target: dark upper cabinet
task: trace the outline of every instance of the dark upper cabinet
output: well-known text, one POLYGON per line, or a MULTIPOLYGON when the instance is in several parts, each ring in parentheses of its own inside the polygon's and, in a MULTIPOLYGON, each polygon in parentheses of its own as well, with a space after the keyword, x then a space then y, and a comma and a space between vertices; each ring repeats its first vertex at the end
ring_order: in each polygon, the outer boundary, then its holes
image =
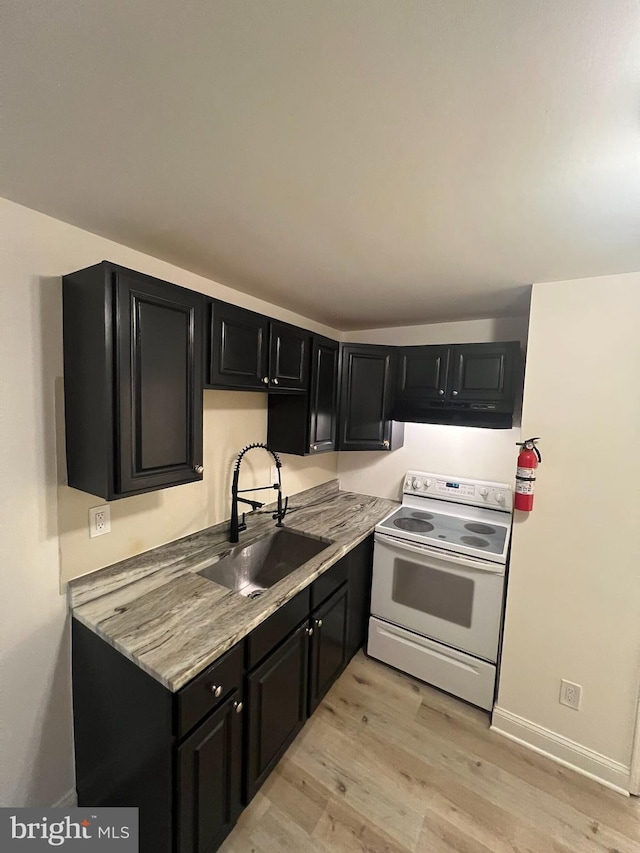
POLYGON ((269 367, 269 390, 303 391, 307 390, 309 378, 308 374, 310 342, 310 335, 307 331, 288 324, 272 320, 270 324, 269 367))
POLYGON ((247 676, 248 723, 245 801, 249 802, 289 745, 303 726, 307 716, 307 678, 308 628, 306 620, 291 635, 256 668, 247 676))
POLYGON ((234 825, 242 809, 241 786, 243 753, 242 746, 242 696, 236 689, 224 702, 222 706, 201 725, 178 748, 177 768, 178 816, 178 853, 209 853, 217 848, 234 825))
POLYGON ((345 667, 348 660, 347 654, 348 644, 348 611, 349 588, 346 582, 322 605, 312 613, 311 627, 313 631, 310 652, 309 685, 309 714, 313 712, 325 694, 345 667))
POLYGON ((241 390, 250 389, 263 390, 268 382, 267 370, 268 358, 268 319, 262 315, 218 300, 209 303, 210 313, 210 344, 209 373, 206 384, 241 390))
POLYGON ((398 356, 397 386, 395 399, 438 399, 446 394, 449 359, 449 346, 411 346, 399 348, 398 356))
POLYGON ((393 417, 399 420, 432 423, 442 423, 501 428, 512 427, 516 397, 516 379, 521 373, 520 345, 518 341, 452 345, 448 346, 435 345, 404 347, 399 349, 399 367, 396 391, 392 412, 393 417))
POLYGON ((263 315, 217 300, 209 300, 210 319, 208 364, 206 368, 206 387, 242 390, 303 391, 308 388, 308 374, 310 333, 292 325, 269 319, 263 315))
POLYGON ((338 450, 393 450, 403 445, 404 427, 391 421, 391 410, 395 379, 395 348, 375 345, 358 345, 348 344, 342 346, 341 382, 338 450))
POLYGON ((68 485, 110 500, 202 479, 202 296, 197 293, 106 262, 63 277, 64 372, 68 485))
POLYGON ((497 403, 507 403, 512 401, 514 394, 514 375, 519 356, 519 343, 507 343, 471 344, 452 346, 450 358, 451 396, 459 401, 487 400, 497 403))
POLYGON ((309 393, 304 395, 269 395, 268 434, 267 442, 272 449, 279 452, 301 455, 332 451, 336 449, 339 366, 339 346, 337 342, 320 336, 313 336, 311 345, 309 393))

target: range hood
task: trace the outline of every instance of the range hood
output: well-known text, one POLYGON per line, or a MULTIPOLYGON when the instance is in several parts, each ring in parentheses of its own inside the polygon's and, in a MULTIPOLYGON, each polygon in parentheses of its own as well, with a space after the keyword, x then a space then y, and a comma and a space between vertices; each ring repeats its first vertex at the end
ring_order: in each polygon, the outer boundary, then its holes
POLYGON ((392 409, 391 420, 401 422, 428 423, 499 429, 510 429, 513 425, 513 408, 508 404, 485 402, 464 402, 429 400, 397 400, 392 409))

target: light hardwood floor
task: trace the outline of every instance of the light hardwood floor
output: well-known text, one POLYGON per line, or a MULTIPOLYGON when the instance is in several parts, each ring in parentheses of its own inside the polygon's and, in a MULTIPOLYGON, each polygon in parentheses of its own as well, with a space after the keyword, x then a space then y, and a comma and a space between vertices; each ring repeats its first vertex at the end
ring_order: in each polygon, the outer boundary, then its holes
POLYGON ((619 795, 490 731, 488 715, 358 653, 247 809, 221 849, 221 853, 311 853, 315 851, 391 853, 577 853, 640 853, 640 800, 619 795))

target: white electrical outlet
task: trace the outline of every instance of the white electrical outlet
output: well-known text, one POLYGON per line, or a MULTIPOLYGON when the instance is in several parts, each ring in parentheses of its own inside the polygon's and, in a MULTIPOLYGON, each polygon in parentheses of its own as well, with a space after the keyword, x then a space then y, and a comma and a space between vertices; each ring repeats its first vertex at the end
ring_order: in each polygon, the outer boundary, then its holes
POLYGON ((580 710, 582 691, 582 686, 565 680, 561 680, 561 685, 559 702, 575 710, 580 710))
POLYGON ((278 470, 277 466, 273 465, 272 464, 270 471, 271 483, 274 484, 278 483, 278 470))
POLYGON ((111 528, 110 521, 110 505, 103 505, 89 509, 89 532, 90 538, 93 538, 110 533, 111 528))

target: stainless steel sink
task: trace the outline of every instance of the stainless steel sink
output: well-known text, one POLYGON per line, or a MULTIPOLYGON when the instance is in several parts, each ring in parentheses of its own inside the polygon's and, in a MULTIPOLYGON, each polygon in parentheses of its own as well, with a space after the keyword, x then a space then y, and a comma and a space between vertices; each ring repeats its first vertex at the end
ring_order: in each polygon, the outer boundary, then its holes
POLYGON ((333 543, 330 540, 283 528, 273 532, 254 542, 245 546, 237 546, 225 557, 197 572, 201 576, 237 592, 246 597, 255 598, 333 543))

